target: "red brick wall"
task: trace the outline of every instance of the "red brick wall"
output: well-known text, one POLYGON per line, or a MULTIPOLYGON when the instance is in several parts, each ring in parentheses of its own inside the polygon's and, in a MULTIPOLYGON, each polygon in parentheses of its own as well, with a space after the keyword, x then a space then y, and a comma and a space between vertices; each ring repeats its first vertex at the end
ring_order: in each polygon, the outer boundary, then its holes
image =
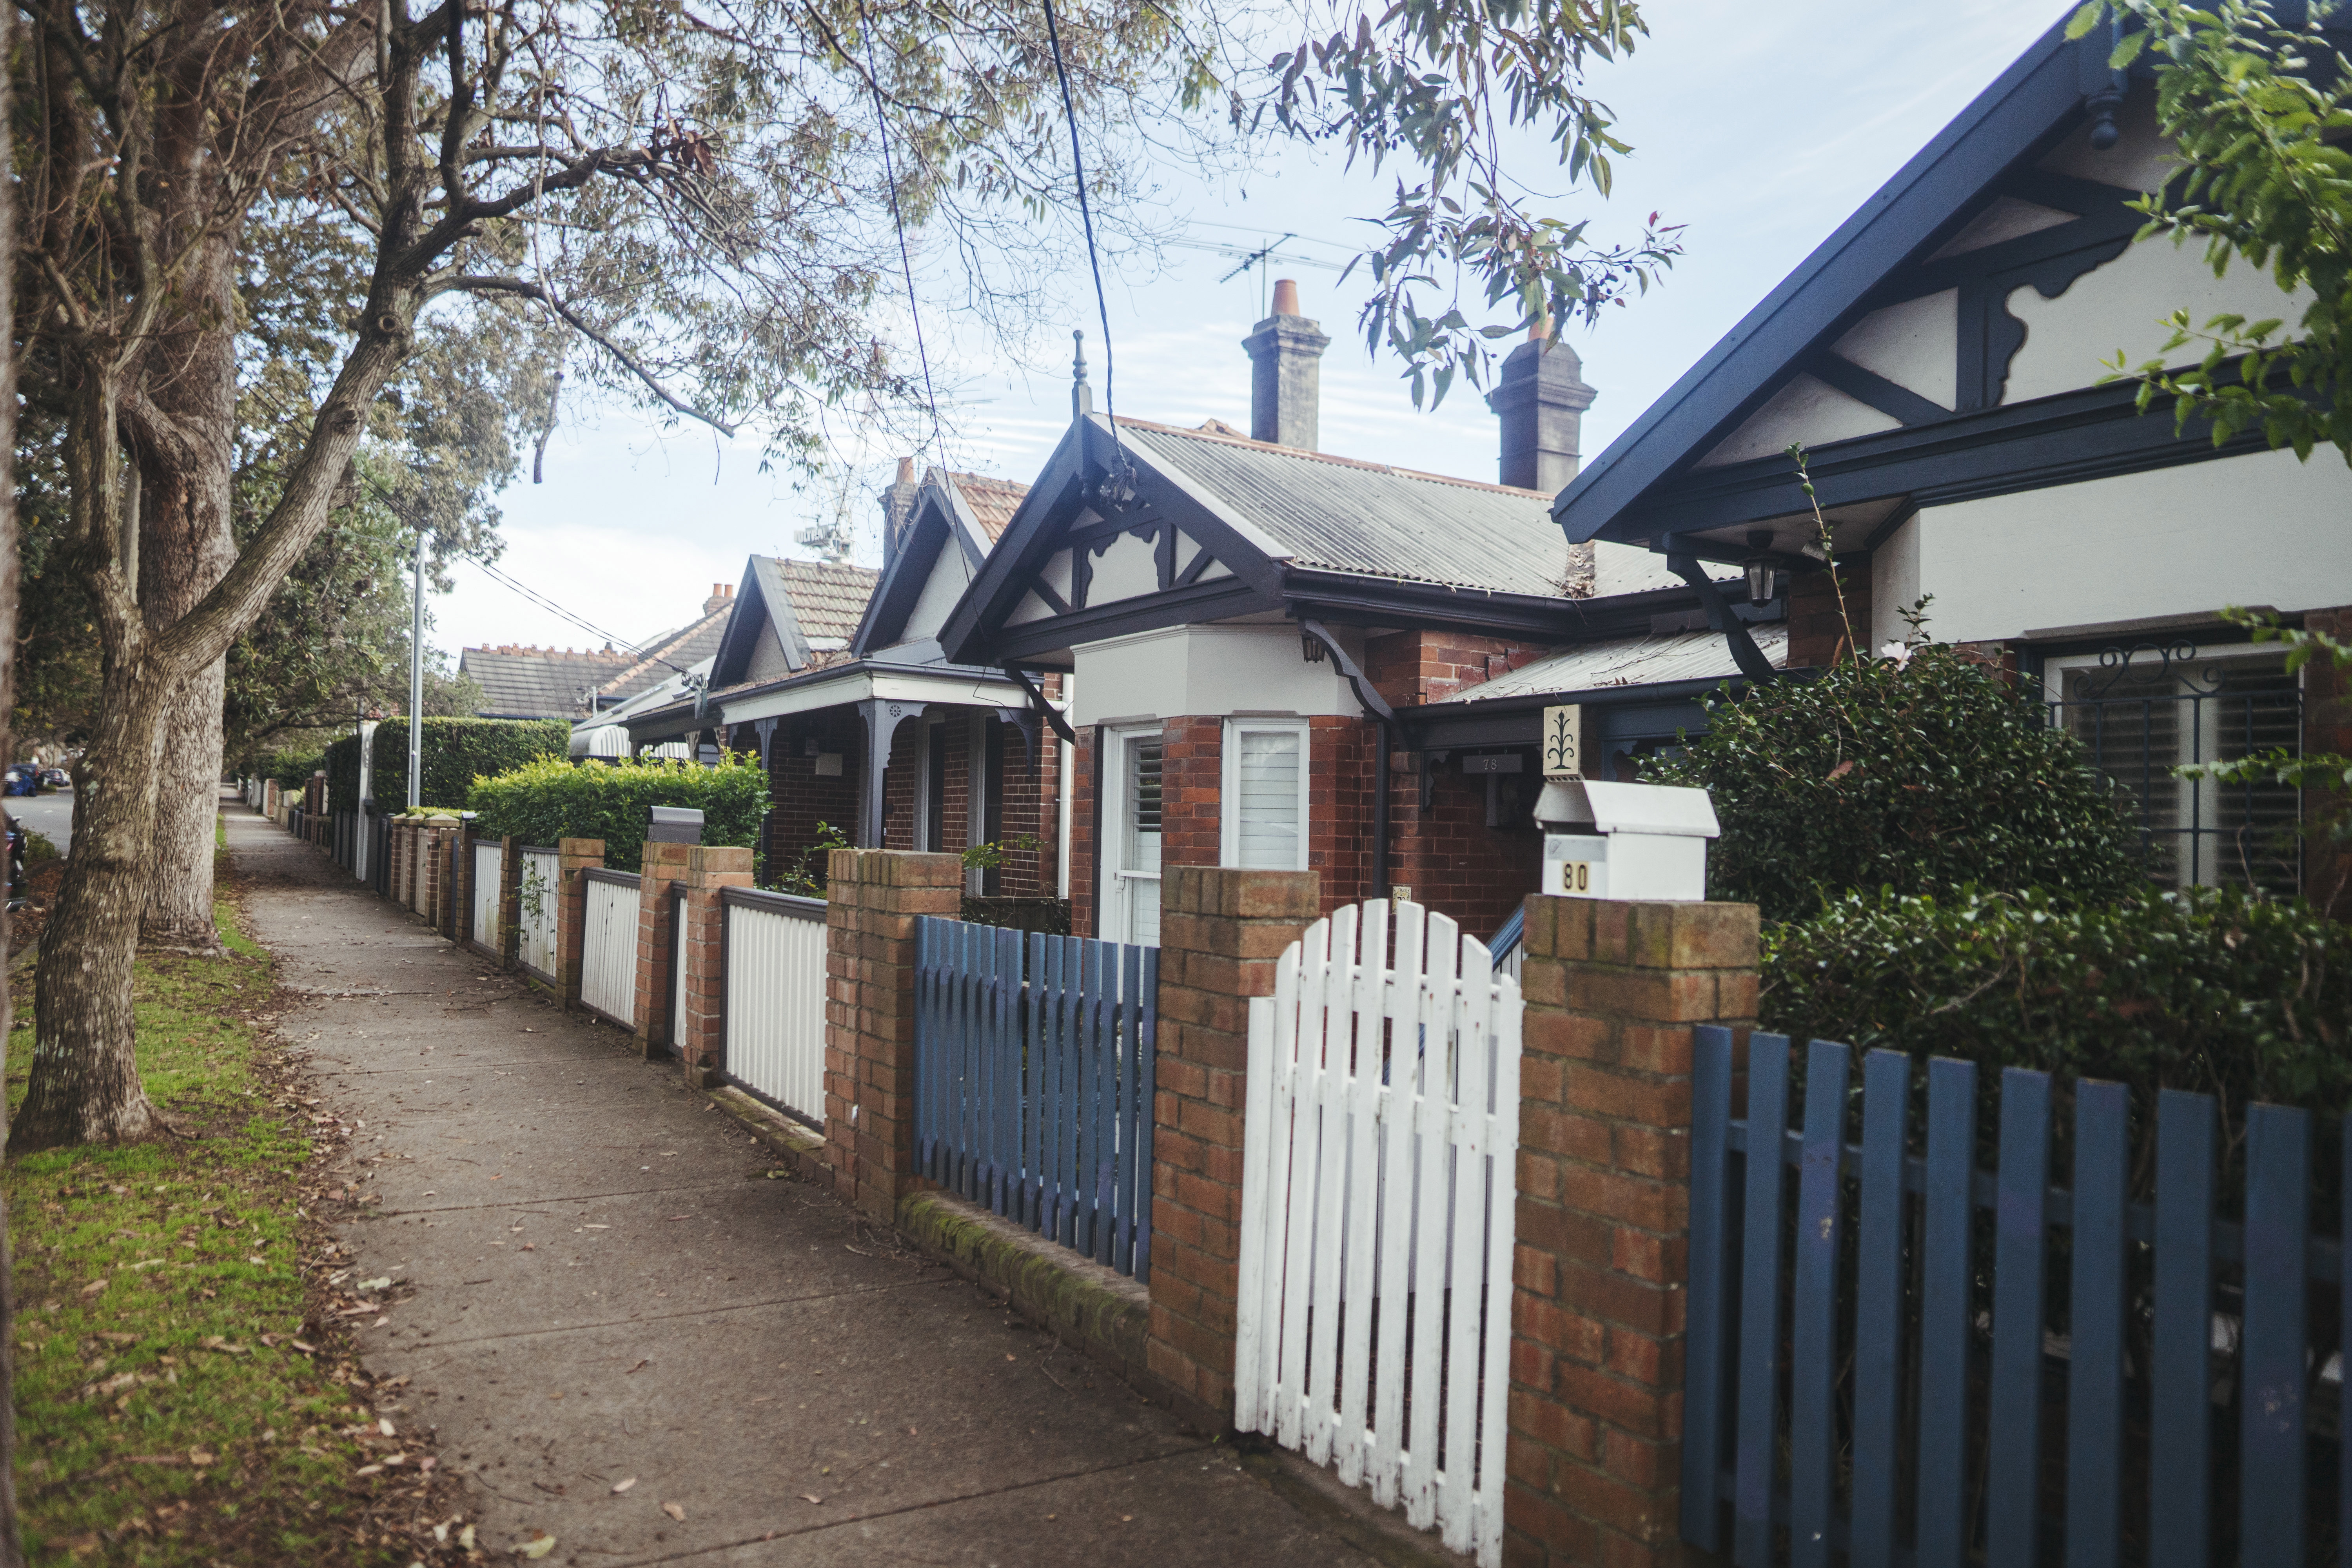
MULTIPOLYGON (((855 839, 859 807, 862 765, 866 752, 864 724, 854 708, 841 707, 782 721, 772 741, 769 762, 771 805, 763 869, 772 880, 780 868, 803 863, 804 852, 817 842, 819 822, 829 824, 848 839, 855 839), (843 771, 838 777, 818 777, 815 758, 803 754, 813 739, 820 752, 840 754, 843 771)), ((806 856, 804 865, 822 886, 827 871, 824 855, 806 856)))
POLYGON ((1523 773, 1499 778, 1502 826, 1486 826, 1486 785, 1484 777, 1465 773, 1458 752, 1434 766, 1430 806, 1424 811, 1420 805, 1421 753, 1400 754, 1410 766, 1391 766, 1392 882, 1412 887, 1415 900, 1460 922, 1464 930, 1485 941, 1540 883, 1541 837, 1530 816, 1541 779, 1532 746, 1524 752, 1523 773))
POLYGON ((1830 667, 1847 647, 1849 621, 1853 637, 1865 653, 1872 651, 1870 573, 1865 563, 1839 567, 1836 576, 1843 593, 1844 620, 1840 618, 1837 595, 1829 573, 1816 571, 1794 578, 1787 593, 1790 636, 1789 667, 1830 667))
POLYGON ((1464 635, 1447 631, 1420 629, 1370 637, 1366 641, 1365 673, 1393 708, 1444 700, 1467 688, 1548 656, 1552 646, 1464 635))

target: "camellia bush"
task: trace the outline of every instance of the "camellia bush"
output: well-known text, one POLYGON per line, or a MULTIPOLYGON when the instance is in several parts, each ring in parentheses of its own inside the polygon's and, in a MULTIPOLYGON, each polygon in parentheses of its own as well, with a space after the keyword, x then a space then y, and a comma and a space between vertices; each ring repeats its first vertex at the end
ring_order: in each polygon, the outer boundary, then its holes
POLYGON ((703 845, 754 847, 769 804, 767 777, 755 756, 730 755, 713 768, 680 759, 646 759, 618 763, 587 761, 575 765, 559 757, 541 758, 498 775, 476 779, 467 798, 479 833, 492 837, 514 836, 530 844, 554 846, 563 837, 602 838, 608 868, 639 870, 648 806, 697 807, 704 812, 703 845))
POLYGON ((1941 645, 1924 644, 1894 658, 1841 662, 1811 681, 1786 680, 1708 702, 1708 731, 1645 769, 1646 781, 1707 789, 1723 829, 1708 856, 1709 898, 1758 904, 1767 921, 1803 919, 1850 891, 1941 894, 1973 886, 1998 891, 2037 890, 2074 902, 2112 901, 2144 883, 2137 835, 2071 735, 2051 725, 2042 703, 2000 675, 1941 645))
POLYGON ((1765 1027, 1800 1040, 1817 1038, 1978 1061, 1987 1092, 2010 1065, 2124 1082, 2144 1096, 2164 1087, 2215 1095, 2229 1119, 2253 1100, 2339 1110, 2352 1100, 2352 929, 2307 906, 2218 888, 2164 891, 2145 885, 2104 906, 2061 901, 2041 892, 1997 893, 1970 889, 1947 898, 1851 893, 1806 921, 1764 927, 1759 1018, 1765 1027))
MULTIPOLYGON (((463 806, 477 777, 504 773, 539 758, 564 758, 570 742, 570 726, 562 721, 427 718, 424 723, 422 805, 453 811, 463 806)), ((381 811, 397 812, 406 805, 408 731, 405 719, 379 722, 368 740, 373 752, 368 791, 381 811)), ((328 772, 331 809, 356 810, 360 798, 360 738, 347 735, 324 748, 323 763, 328 772)))

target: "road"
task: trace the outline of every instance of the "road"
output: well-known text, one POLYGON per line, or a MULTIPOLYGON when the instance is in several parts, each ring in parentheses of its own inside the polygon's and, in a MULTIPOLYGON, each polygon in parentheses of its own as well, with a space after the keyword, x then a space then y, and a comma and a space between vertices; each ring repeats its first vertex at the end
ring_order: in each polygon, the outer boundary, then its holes
POLYGON ((5 798, 5 804, 10 815, 21 825, 46 837, 63 853, 68 849, 74 799, 71 790, 62 790, 53 794, 5 798))

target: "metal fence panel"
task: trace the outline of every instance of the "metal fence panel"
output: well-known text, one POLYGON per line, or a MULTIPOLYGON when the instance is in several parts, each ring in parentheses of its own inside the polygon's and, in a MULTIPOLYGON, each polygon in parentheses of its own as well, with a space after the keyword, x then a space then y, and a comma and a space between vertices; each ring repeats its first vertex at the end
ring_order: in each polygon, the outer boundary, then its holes
POLYGON ((561 984, 557 971, 560 853, 552 847, 525 847, 521 850, 520 900, 519 956, 522 968, 548 984, 561 984))
POLYGON ((826 955, 825 900, 730 887, 721 890, 726 989, 724 1064, 728 1076, 813 1127, 823 1128, 826 955))
POLYGON ((585 872, 581 1002, 589 1011, 625 1028, 635 1028, 636 962, 640 909, 640 881, 635 875, 597 868, 585 872))

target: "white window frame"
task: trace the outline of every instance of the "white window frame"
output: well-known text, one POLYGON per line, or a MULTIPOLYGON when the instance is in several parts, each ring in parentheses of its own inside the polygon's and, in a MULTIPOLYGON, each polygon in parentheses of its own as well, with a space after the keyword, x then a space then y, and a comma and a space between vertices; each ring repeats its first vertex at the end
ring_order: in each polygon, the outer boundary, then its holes
POLYGON ((1308 870, 1312 826, 1309 802, 1312 770, 1311 731, 1307 720, 1297 718, 1237 717, 1225 719, 1221 736, 1220 865, 1225 868, 1238 867, 1240 847, 1240 738, 1251 733, 1278 733, 1295 736, 1299 749, 1297 854, 1292 867, 1258 868, 1308 870))
MULTIPOLYGON (((1146 883, 1156 897, 1163 872, 1134 872, 1124 865, 1128 825, 1134 806, 1129 785, 1129 749, 1139 741, 1162 741, 1164 732, 1159 721, 1103 727, 1104 795, 1100 858, 1102 915, 1100 935, 1106 939, 1123 942, 1134 940, 1133 900, 1146 883)), ((1164 748, 1162 773, 1162 866, 1165 861, 1166 784, 1164 748)))

